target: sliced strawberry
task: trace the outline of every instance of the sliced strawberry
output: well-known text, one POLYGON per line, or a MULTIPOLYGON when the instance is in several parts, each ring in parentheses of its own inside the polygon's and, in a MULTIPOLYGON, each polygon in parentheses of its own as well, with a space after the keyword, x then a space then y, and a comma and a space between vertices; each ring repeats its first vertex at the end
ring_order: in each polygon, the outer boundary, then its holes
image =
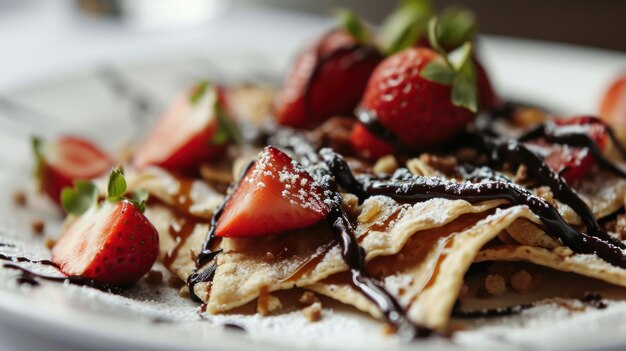
MULTIPOLYGON (((554 171, 560 174, 568 183, 573 184, 587 175, 593 170, 596 165, 595 159, 588 148, 570 147, 566 145, 551 144, 542 139, 530 141, 530 143, 539 148, 539 152, 544 155, 546 164, 554 171)), ((555 120, 552 133, 555 134, 582 133, 587 134, 595 143, 601 151, 605 150, 608 142, 608 136, 604 127, 600 121, 595 118, 583 116, 564 119, 555 120)))
POLYGON ((113 170, 109 182, 109 197, 101 205, 97 204, 98 194, 96 186, 88 182, 77 182, 75 190, 67 188, 63 190, 63 205, 67 212, 79 216, 66 227, 52 250, 52 259, 66 275, 79 276, 107 284, 123 287, 131 286, 150 269, 158 256, 159 248, 158 234, 155 228, 141 212, 142 207, 145 206, 145 198, 136 201, 122 198, 127 186, 119 171, 113 170))
POLYGON ((610 86, 606 92, 602 101, 600 109, 600 114, 603 120, 607 122, 609 125, 613 126, 620 136, 626 137, 626 73, 616 79, 610 86))
POLYGON ((87 140, 73 136, 62 136, 56 140, 49 142, 43 142, 35 137, 33 140, 33 145, 37 163, 35 172, 38 179, 40 190, 46 194, 59 205, 61 191, 64 187, 71 186, 77 179, 92 179, 104 174, 107 170, 111 168, 114 162, 109 156, 87 140))
POLYGON ((361 157, 370 160, 375 160, 386 155, 394 154, 394 148, 385 141, 373 135, 360 123, 356 123, 353 128, 350 134, 350 142, 354 151, 361 157))
POLYGON ((294 65, 277 97, 275 107, 277 119, 280 124, 300 128, 311 128, 317 126, 330 117, 338 115, 352 115, 354 110, 362 95, 370 75, 381 59, 381 55, 372 47, 359 43, 345 30, 334 30, 321 38, 298 57, 294 65))
POLYGON ((287 155, 274 147, 268 146, 263 151, 254 165, 245 175, 227 203, 222 214, 217 223, 216 235, 226 237, 245 237, 269 235, 307 227, 321 220, 328 214, 329 210, 324 198, 322 189, 304 169, 287 155))
POLYGON ((140 169, 150 165, 154 165, 172 170, 185 171, 196 168, 201 162, 218 158, 224 154, 229 138, 226 124, 232 127, 232 121, 229 125, 218 89, 208 83, 202 83, 178 97, 170 106, 147 137, 138 148, 133 160, 133 164, 140 169))

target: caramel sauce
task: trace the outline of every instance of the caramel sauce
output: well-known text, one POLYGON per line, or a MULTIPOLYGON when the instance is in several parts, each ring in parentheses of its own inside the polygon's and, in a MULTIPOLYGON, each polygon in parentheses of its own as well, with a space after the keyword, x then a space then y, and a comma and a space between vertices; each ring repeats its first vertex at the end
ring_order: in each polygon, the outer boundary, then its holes
POLYGON ((172 250, 166 254, 163 260, 164 266, 170 270, 171 270, 173 263, 177 260, 180 250, 185 244, 188 238, 190 237, 199 221, 193 217, 189 216, 182 216, 177 219, 177 223, 171 223, 168 229, 169 235, 175 240, 176 244, 172 250))
POLYGON ((296 281, 306 274, 312 271, 323 259, 330 249, 334 246, 336 242, 332 241, 323 247, 314 254, 304 261, 301 265, 288 275, 286 277, 279 279, 279 283, 286 282, 294 282, 296 281))

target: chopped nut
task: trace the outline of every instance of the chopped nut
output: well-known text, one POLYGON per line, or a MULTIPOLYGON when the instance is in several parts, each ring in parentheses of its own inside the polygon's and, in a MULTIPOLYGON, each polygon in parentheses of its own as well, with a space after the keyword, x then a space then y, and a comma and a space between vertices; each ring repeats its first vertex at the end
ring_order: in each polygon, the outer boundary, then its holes
POLYGON ((506 290, 506 283, 505 279, 501 276, 496 274, 488 274, 485 280, 485 288, 488 293, 493 296, 499 296, 503 294, 506 290))
POLYGON ((382 331, 383 335, 390 336, 390 335, 394 335, 397 331, 397 329, 390 323, 385 323, 383 326, 382 331))
POLYGON ((270 262, 275 260, 276 258, 276 257, 273 253, 268 251, 268 253, 267 251, 264 257, 264 260, 270 262))
POLYGON ((510 280, 511 286, 516 292, 520 293, 524 293, 530 291, 533 287, 533 278, 531 274, 525 270, 520 270, 513 274, 510 280))
POLYGON ((56 240, 54 239, 49 238, 44 241, 44 245, 47 249, 51 250, 54 246, 56 244, 56 240))
POLYGON ((348 193, 343 193, 341 194, 342 204, 342 208, 348 213, 352 214, 356 216, 358 213, 358 198, 356 195, 348 193))
POLYGON ((306 306, 309 306, 313 304, 313 303, 320 302, 320 301, 316 294, 310 291, 305 291, 299 299, 298 301, 302 304, 306 306))
POLYGON ((560 256, 564 257, 568 257, 574 254, 574 252, 568 247, 562 246, 560 246, 552 250, 552 252, 560 256))
POLYGON ((275 313, 281 310, 283 306, 279 298, 271 295, 265 289, 260 292, 257 302, 257 312, 263 316, 267 316, 275 313))
POLYGON ((185 285, 184 283, 179 277, 175 275, 171 275, 168 280, 167 283, 168 286, 174 288, 180 288, 184 286, 185 285))
POLYGON ((154 270, 150 270, 146 276, 146 282, 151 285, 162 285, 163 283, 163 273, 160 271, 154 270))
POLYGON ((512 115, 511 122, 516 125, 522 127, 530 127, 536 125, 545 121, 547 116, 545 112, 540 110, 536 108, 525 107, 523 108, 517 108, 512 115))
POLYGON ((13 194, 13 200, 14 204, 20 207, 25 207, 27 204, 27 197, 25 193, 21 191, 19 191, 13 194))
POLYGON ((546 186, 543 186, 536 189, 536 195, 540 197, 546 201, 554 205, 553 198, 553 194, 550 188, 546 186))
POLYGON ((511 264, 510 262, 494 262, 487 267, 487 272, 494 275, 498 275, 502 277, 506 280, 510 279, 514 272, 514 268, 511 264))
POLYGON ((450 156, 446 157, 442 157, 429 154, 420 154, 420 160, 435 169, 445 174, 453 174, 455 171, 457 166, 457 162, 455 158, 450 156))
POLYGON ((358 217, 359 222, 367 223, 371 222, 381 211, 382 209, 382 205, 380 201, 370 201, 367 206, 364 206, 362 211, 358 217))
POLYGON ((45 227, 45 222, 42 220, 35 220, 31 222, 31 226, 32 230, 35 234, 39 234, 39 235, 43 234, 45 227))
POLYGON ((305 307, 302 311, 304 315, 309 321, 314 322, 315 322, 320 320, 322 316, 322 306, 320 302, 315 302, 309 306, 305 307))
POLYGON ((523 182, 527 177, 527 172, 528 170, 526 166, 524 165, 519 165, 515 175, 513 179, 514 182, 519 183, 523 182))
POLYGON ((183 298, 189 298, 190 294, 189 289, 186 285, 184 285, 180 287, 179 292, 179 296, 183 298))
POLYGON ((393 155, 388 155, 378 159, 376 163, 374 164, 373 169, 374 173, 379 174, 392 174, 398 167, 398 163, 393 155))

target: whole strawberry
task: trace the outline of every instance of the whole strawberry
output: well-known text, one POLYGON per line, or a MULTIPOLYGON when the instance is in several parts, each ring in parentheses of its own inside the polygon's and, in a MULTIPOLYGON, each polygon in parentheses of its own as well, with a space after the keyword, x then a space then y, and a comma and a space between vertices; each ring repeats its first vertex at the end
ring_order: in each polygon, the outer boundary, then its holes
MULTIPOLYGON (((461 59, 456 63, 452 63, 436 43, 436 21, 431 27, 433 46, 438 48, 439 53, 434 50, 426 48, 409 48, 391 56, 382 62, 373 73, 368 83, 361 106, 360 120, 364 121, 363 114, 373 115, 380 125, 393 135, 394 140, 386 139, 391 144, 402 144, 409 152, 422 150, 449 142, 475 118, 477 105, 475 74, 471 59, 471 47, 468 43, 462 48, 461 59)), ((359 140, 353 140, 353 145, 358 145, 359 140)))
POLYGON ((158 233, 154 227, 142 213, 147 197, 146 193, 136 193, 130 198, 122 197, 126 191, 126 183, 119 170, 113 170, 109 178, 108 197, 103 203, 98 203, 98 191, 92 183, 85 181, 77 181, 74 189, 64 188, 62 195, 62 203, 66 212, 78 216, 65 227, 62 234, 52 249, 52 261, 59 265, 62 272, 70 276, 78 276, 106 284, 127 288, 141 278, 153 265, 158 255, 159 249, 158 233))
POLYGON ((369 44, 365 29, 355 16, 350 13, 344 13, 344 28, 334 30, 326 34, 303 52, 297 59, 291 71, 286 78, 282 88, 278 94, 275 105, 276 118, 280 124, 298 128, 312 128, 320 124, 330 117, 338 115, 353 115, 355 108, 360 100, 370 75, 382 58, 378 50, 369 44))

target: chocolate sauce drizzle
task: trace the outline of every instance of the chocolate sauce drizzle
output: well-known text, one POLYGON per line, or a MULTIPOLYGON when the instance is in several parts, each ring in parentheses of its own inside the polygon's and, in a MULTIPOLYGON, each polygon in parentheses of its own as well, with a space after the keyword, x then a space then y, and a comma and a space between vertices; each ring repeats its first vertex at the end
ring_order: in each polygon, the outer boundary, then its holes
POLYGON ((370 132, 370 133, 392 145, 397 151, 409 154, 411 153, 411 148, 406 145, 389 129, 382 124, 377 117, 374 112, 361 106, 355 110, 358 121, 370 132))
POLYGON ((45 265, 53 267, 57 269, 61 268, 55 263, 49 260, 45 259, 37 260, 33 260, 29 258, 21 256, 12 256, 4 254, 0 254, 0 260, 15 262, 21 263, 26 262, 24 263, 29 263, 45 265))
POLYGON ((186 282, 190 292, 190 296, 193 301, 199 302, 203 301, 196 294, 194 289, 197 284, 211 281, 213 278, 217 269, 217 265, 215 262, 204 270, 200 271, 199 269, 216 258, 223 250, 219 249, 214 251, 212 248, 217 238, 215 234, 217 222, 221 216, 226 205, 241 180, 252 166, 255 163, 251 161, 242 171, 239 177, 239 181, 234 183, 227 192, 227 194, 223 202, 215 211, 212 216, 209 229, 201 250, 196 259, 196 270, 188 278, 186 282))
MULTIPOLYGON (((459 308, 458 303, 453 310, 451 315, 455 318, 464 319, 487 318, 502 317, 516 315, 521 313, 524 311, 540 305, 542 303, 533 302, 535 303, 526 303, 512 306, 489 309, 485 309, 470 311, 464 311, 459 308)), ((603 298, 599 293, 591 292, 586 294, 578 300, 596 309, 605 309, 608 305, 603 301, 603 298)))
POLYGON ((18 282, 30 284, 35 286, 39 284, 36 279, 62 283, 66 281, 71 284, 81 286, 88 286, 102 291, 116 294, 120 294, 123 290, 121 288, 107 284, 102 283, 89 279, 78 276, 53 276, 37 273, 15 264, 6 263, 2 266, 5 268, 17 270, 21 272, 21 276, 18 278, 18 282))
POLYGON ((343 160, 333 160, 333 152, 329 149, 322 149, 318 154, 309 140, 291 130, 282 130, 270 141, 272 144, 292 152, 297 161, 306 169, 323 189, 330 210, 326 220, 336 238, 340 242, 342 249, 342 258, 350 268, 352 284, 377 306, 386 320, 393 325, 401 336, 410 339, 427 336, 433 334, 431 329, 415 325, 407 318, 404 310, 393 296, 377 281, 367 275, 365 268, 365 252, 359 245, 356 239, 354 226, 341 206, 341 197, 337 188, 337 181, 358 183, 343 160))

